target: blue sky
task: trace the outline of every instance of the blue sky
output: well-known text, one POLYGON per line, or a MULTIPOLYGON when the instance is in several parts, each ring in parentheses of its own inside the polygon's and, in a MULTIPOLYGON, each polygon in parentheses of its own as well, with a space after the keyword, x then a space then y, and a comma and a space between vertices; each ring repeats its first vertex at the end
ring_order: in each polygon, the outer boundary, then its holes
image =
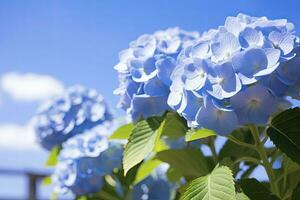
MULTIPOLYGON (((299 10, 300 2, 296 0, 275 1, 267 0, 211 0, 207 1, 201 0, 153 0, 149 1, 133 0, 120 1, 106 0, 55 0, 51 1, 29 0, 0 0, 0 80, 8 73, 31 73, 50 76, 65 87, 75 84, 80 84, 97 89, 106 99, 113 109, 119 99, 111 93, 118 86, 117 74, 112 67, 118 62, 118 51, 127 48, 128 43, 144 33, 151 33, 157 30, 177 26, 187 30, 204 31, 224 23, 226 16, 233 16, 241 12, 255 16, 266 16, 271 19, 280 18, 286 18, 295 24, 297 32, 300 33, 300 14, 299 10)), ((26 128, 42 99, 27 100, 12 98, 10 91, 4 90, 0 84, 0 127, 7 124, 16 126, 22 130, 26 128)), ((36 164, 32 166, 26 162, 15 162, 7 156, 7 151, 14 152, 7 147, 2 149, 0 140, 0 158, 12 166, 21 167, 37 167, 42 166, 44 153, 40 153, 36 158, 36 164)), ((16 160, 23 155, 10 153, 10 156, 17 155, 16 160)), ((116 109, 116 114, 120 115, 125 113, 116 109)), ((30 147, 28 151, 33 151, 30 147)), ((20 149, 14 151, 24 151, 20 149)))

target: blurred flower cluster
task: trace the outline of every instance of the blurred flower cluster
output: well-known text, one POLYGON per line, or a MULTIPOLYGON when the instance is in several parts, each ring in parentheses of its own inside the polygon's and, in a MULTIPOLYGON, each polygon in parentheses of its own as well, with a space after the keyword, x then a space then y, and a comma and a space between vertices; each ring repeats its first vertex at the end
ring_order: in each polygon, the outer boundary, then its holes
POLYGON ((300 87, 300 68, 299 39, 295 34, 293 24, 284 19, 270 20, 265 17, 251 17, 240 13, 237 17, 227 17, 224 26, 204 32, 199 38, 197 33, 189 33, 176 29, 170 29, 150 35, 144 35, 130 44, 130 48, 120 53, 120 62, 116 67, 120 76, 120 86, 115 93, 121 94, 120 106, 130 113, 133 119, 145 118, 154 115, 162 115, 167 109, 176 111, 187 120, 189 126, 195 128, 203 127, 214 130, 220 134, 229 134, 236 128, 243 125, 252 123, 257 124, 265 124, 271 115, 280 109, 290 107, 285 97, 299 98, 300 87))
POLYGON ((63 142, 77 134, 79 134, 86 130, 90 129, 106 121, 112 121, 112 116, 102 96, 92 89, 88 89, 81 86, 75 86, 68 89, 63 96, 58 97, 48 102, 40 108, 35 120, 36 121, 35 126, 36 134, 40 144, 45 148, 49 150, 56 146, 61 145, 63 142))
POLYGON ((135 121, 141 118, 146 118, 150 116, 159 115, 170 109, 167 104, 167 100, 169 93, 169 87, 171 83, 170 76, 176 65, 177 57, 180 51, 192 41, 198 38, 199 34, 196 32, 188 32, 181 30, 178 28, 171 28, 164 31, 158 31, 151 35, 146 34, 141 36, 136 40, 130 43, 129 48, 120 52, 119 57, 119 62, 115 67, 119 74, 119 78, 120 84, 119 88, 115 90, 115 94, 122 96, 119 103, 119 107, 123 108, 132 118, 135 121))
POLYGON ((98 192, 103 187, 104 181, 104 176, 112 173, 114 168, 121 168, 123 148, 121 144, 114 142, 110 142, 106 136, 107 132, 110 132, 107 125, 103 125, 71 138, 63 144, 63 148, 59 157, 59 162, 52 177, 55 186, 56 186, 55 190, 60 193, 71 191, 76 195, 81 195, 98 192))
POLYGON ((92 89, 88 89, 81 86, 75 86, 68 89, 63 96, 59 97, 49 102, 41 107, 36 117, 35 123, 35 127, 39 142, 42 146, 48 150, 58 147, 61 149, 59 156, 59 161, 55 167, 55 171, 52 177, 55 189, 59 193, 64 193, 70 191, 77 196, 100 191, 104 183, 104 176, 112 173, 114 168, 121 168, 123 146, 117 142, 110 142, 108 139, 109 136, 119 124, 113 117, 109 109, 102 96, 92 89))
POLYGON ((150 176, 149 176, 133 187, 132 198, 132 200, 165 200, 170 199, 173 194, 172 194, 175 190, 175 186, 168 182, 166 175, 166 172, 168 168, 168 165, 164 164, 162 164, 154 170, 150 176))

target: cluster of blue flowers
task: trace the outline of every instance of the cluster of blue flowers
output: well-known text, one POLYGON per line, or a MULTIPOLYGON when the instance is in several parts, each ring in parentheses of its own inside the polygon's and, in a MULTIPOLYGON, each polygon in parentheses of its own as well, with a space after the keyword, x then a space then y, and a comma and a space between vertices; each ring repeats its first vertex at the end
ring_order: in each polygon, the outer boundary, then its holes
POLYGON ((227 17, 225 25, 204 33, 199 37, 195 34, 187 39, 183 46, 176 48, 176 53, 170 58, 166 55, 174 46, 179 47, 179 42, 170 31, 163 32, 165 38, 169 38, 168 42, 157 42, 154 36, 146 35, 131 43, 130 48, 120 54, 120 62, 117 66, 121 79, 121 83, 118 93, 122 95, 121 106, 125 109, 136 119, 141 116, 146 117, 153 115, 160 115, 170 108, 176 111, 186 119, 190 127, 197 128, 202 127, 214 130, 220 134, 228 134, 237 127, 247 124, 265 124, 271 115, 283 106, 290 106, 286 101, 287 96, 299 99, 300 85, 300 68, 299 39, 295 33, 293 24, 284 19, 270 20, 265 17, 251 17, 240 13, 237 17, 227 17), (161 45, 168 48, 162 51, 161 45))
POLYGON ((167 104, 167 100, 169 93, 169 86, 171 85, 171 81, 170 77, 172 72, 176 65, 177 57, 180 51, 192 41, 198 38, 199 34, 195 32, 188 32, 175 28, 171 28, 164 31, 158 31, 151 35, 142 35, 137 40, 130 43, 129 48, 123 51, 119 55, 119 62, 115 67, 119 74, 120 84, 119 88, 114 93, 121 96, 119 107, 123 108, 132 118, 135 121, 141 118, 146 118, 150 116, 161 115, 170 108, 167 104))
POLYGON ((44 148, 49 150, 58 145, 61 145, 65 141, 75 135, 79 134, 88 129, 90 129, 106 121, 112 120, 112 116, 102 96, 92 89, 87 89, 81 86, 74 86, 67 90, 63 96, 58 97, 47 103, 41 108, 36 117, 35 130, 39 142, 44 148))
POLYGON ((292 88, 299 83, 300 77, 300 60, 297 56, 297 51, 299 44, 299 40, 294 33, 294 26, 283 19, 279 20, 269 20, 265 17, 256 18, 241 14, 236 17, 228 17, 224 25, 215 30, 211 30, 201 36, 199 40, 184 49, 178 58, 176 68, 171 76, 172 84, 170 88, 171 92, 168 99, 169 105, 179 113, 186 118, 190 126, 195 127, 204 127, 214 130, 220 134, 229 134, 233 130, 239 126, 252 123, 257 124, 265 124, 273 113, 277 111, 284 101, 287 95, 294 96, 300 96, 292 88))
POLYGON ((105 134, 109 131, 110 122, 109 124, 103 125, 79 135, 73 137, 63 144, 63 148, 59 156, 59 162, 52 177, 55 186, 55 190, 60 193, 63 193, 69 191, 78 196, 100 191, 104 184, 104 176, 112 173, 114 168, 121 168, 123 148, 121 144, 114 142, 110 142, 105 134))

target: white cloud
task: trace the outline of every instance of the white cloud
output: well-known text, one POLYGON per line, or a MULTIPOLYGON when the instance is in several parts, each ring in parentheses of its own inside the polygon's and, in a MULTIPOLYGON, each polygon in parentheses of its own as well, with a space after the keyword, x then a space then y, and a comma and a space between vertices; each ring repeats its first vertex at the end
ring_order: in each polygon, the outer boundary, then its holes
POLYGON ((36 140, 36 138, 33 125, 33 120, 31 120, 28 124, 24 125, 20 125, 12 123, 6 124, 0 124, 0 148, 3 149, 26 150, 36 150, 40 149, 40 148, 36 140))
POLYGON ((20 101, 35 101, 44 100, 56 95, 61 94, 64 90, 62 83, 50 76, 31 73, 26 73, 22 74, 20 73, 10 72, 2 76, 0 84, 3 91, 7 93, 14 99, 20 101))

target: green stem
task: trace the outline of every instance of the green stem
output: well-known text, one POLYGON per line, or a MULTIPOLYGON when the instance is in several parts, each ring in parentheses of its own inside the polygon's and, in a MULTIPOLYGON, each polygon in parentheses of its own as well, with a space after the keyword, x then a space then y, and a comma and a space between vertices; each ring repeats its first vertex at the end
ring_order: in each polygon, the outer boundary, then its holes
POLYGON ((249 162, 253 163, 257 165, 259 165, 262 163, 260 161, 254 158, 250 157, 242 157, 238 159, 234 162, 234 165, 239 164, 241 162, 249 162))
POLYGON ((268 159, 267 154, 264 147, 262 142, 261 142, 257 128, 255 125, 249 125, 249 127, 255 142, 257 152, 259 153, 260 157, 262 160, 262 164, 269 178, 269 182, 271 187, 272 192, 278 196, 279 198, 280 196, 278 186, 275 181, 275 177, 274 172, 272 168, 272 166, 268 159))
POLYGON ((256 147, 253 145, 240 141, 231 135, 230 135, 226 138, 232 142, 241 146, 243 146, 247 148, 252 148, 250 149, 256 150, 256 147))

